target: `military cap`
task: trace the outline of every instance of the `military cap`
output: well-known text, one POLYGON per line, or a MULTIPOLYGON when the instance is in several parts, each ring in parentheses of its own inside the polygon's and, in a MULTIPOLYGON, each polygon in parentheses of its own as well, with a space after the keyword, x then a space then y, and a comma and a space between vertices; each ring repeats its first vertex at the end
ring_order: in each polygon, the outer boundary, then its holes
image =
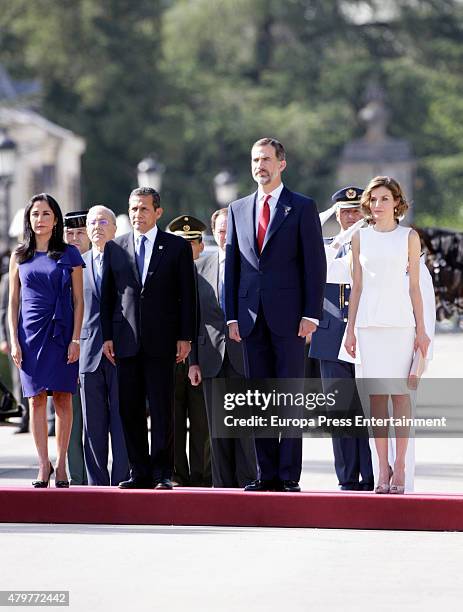
POLYGON ((347 208, 358 207, 360 204, 360 200, 364 190, 358 187, 354 186, 349 186, 339 190, 333 194, 331 198, 332 202, 337 204, 339 208, 347 208))
POLYGON ((203 222, 196 218, 190 215, 182 215, 172 220, 168 225, 167 229, 169 232, 182 237, 188 240, 202 239, 202 234, 207 228, 203 222))
POLYGON ((87 215, 88 211, 75 211, 64 214, 64 227, 70 229, 75 229, 87 226, 86 223, 87 215))

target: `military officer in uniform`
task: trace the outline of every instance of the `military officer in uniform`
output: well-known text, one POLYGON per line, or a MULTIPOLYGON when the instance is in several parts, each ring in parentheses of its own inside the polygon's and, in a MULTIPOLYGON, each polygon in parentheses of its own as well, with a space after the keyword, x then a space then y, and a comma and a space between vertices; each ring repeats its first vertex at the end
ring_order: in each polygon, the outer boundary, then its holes
MULTIPOLYGON (((188 378, 189 363, 185 361, 176 365, 175 380, 175 423, 174 438, 175 452, 173 481, 181 486, 212 486, 210 440, 202 385, 193 386, 188 378), (187 430, 189 434, 188 457, 186 452, 187 430)), ((190 242, 194 261, 198 260, 204 249, 203 236, 206 226, 203 222, 190 215, 182 215, 170 221, 167 231, 182 237, 190 242)), ((198 325, 199 323, 199 309, 198 311, 198 325)))
MULTIPOLYGON (((355 379, 355 364, 340 360, 338 356, 341 346, 347 321, 350 287, 350 283, 339 284, 327 282, 325 290, 323 317, 316 332, 312 336, 309 355, 320 360, 321 375, 325 392, 330 386, 330 379, 355 379)), ((346 435, 332 438, 336 472, 340 490, 373 490, 374 483, 369 443, 366 431, 356 429, 352 438, 346 435)), ((348 186, 333 194, 332 199, 336 212, 336 218, 342 230, 346 230, 363 218, 360 206, 360 200, 363 190, 354 186, 348 186)), ((363 413, 355 384, 345 387, 340 407, 347 417, 363 413)), ((337 257, 350 257, 350 242, 340 248, 337 257)), ((336 238, 324 238, 325 246, 335 242, 336 238)))

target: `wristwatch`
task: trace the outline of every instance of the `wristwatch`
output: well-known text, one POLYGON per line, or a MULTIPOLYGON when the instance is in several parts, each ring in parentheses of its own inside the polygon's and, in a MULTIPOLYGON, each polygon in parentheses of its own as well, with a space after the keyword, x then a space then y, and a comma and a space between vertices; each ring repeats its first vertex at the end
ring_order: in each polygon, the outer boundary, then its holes
POLYGON ((80 345, 80 340, 78 339, 72 339, 71 342, 72 343, 79 345, 80 345))

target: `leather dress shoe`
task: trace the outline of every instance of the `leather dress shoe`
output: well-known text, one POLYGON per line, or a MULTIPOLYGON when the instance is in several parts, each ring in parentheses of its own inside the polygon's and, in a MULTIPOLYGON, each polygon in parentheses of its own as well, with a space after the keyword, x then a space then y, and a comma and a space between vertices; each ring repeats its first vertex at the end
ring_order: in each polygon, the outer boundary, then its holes
POLYGON ((156 480, 154 484, 154 488, 158 490, 171 490, 173 489, 173 485, 172 481, 168 478, 163 478, 156 480))
POLYGON ((273 491, 277 490, 277 483, 273 480, 262 480, 258 479, 245 486, 244 490, 253 492, 264 491, 273 491))
POLYGON ((344 491, 358 491, 359 489, 359 485, 354 483, 350 483, 352 484, 345 484, 339 485, 339 490, 344 491))
POLYGON ((359 491, 373 491, 374 489, 374 483, 372 482, 360 482, 358 488, 359 491))
POLYGON ((298 481, 294 480, 285 480, 283 481, 282 482, 282 490, 286 492, 300 492, 301 490, 300 486, 298 481))
POLYGON ((141 479, 131 478, 129 480, 123 481, 119 483, 118 487, 121 489, 153 489, 153 484, 149 481, 141 479))

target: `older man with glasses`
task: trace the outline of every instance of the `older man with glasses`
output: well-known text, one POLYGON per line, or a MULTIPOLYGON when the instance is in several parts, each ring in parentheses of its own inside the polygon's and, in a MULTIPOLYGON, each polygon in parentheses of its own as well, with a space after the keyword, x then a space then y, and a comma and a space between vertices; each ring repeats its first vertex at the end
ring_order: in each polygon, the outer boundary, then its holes
POLYGON ((116 219, 113 211, 103 205, 95 205, 88 211, 86 228, 92 247, 83 257, 86 264, 84 272, 84 316, 80 340, 81 344, 79 367, 84 423, 84 451, 89 485, 117 485, 128 477, 128 460, 122 425, 119 413, 118 388, 116 367, 103 355, 103 339, 100 318, 100 306, 103 254, 106 243, 114 238, 116 230, 116 219), (108 469, 109 433, 111 437, 112 461, 111 475, 108 469))

